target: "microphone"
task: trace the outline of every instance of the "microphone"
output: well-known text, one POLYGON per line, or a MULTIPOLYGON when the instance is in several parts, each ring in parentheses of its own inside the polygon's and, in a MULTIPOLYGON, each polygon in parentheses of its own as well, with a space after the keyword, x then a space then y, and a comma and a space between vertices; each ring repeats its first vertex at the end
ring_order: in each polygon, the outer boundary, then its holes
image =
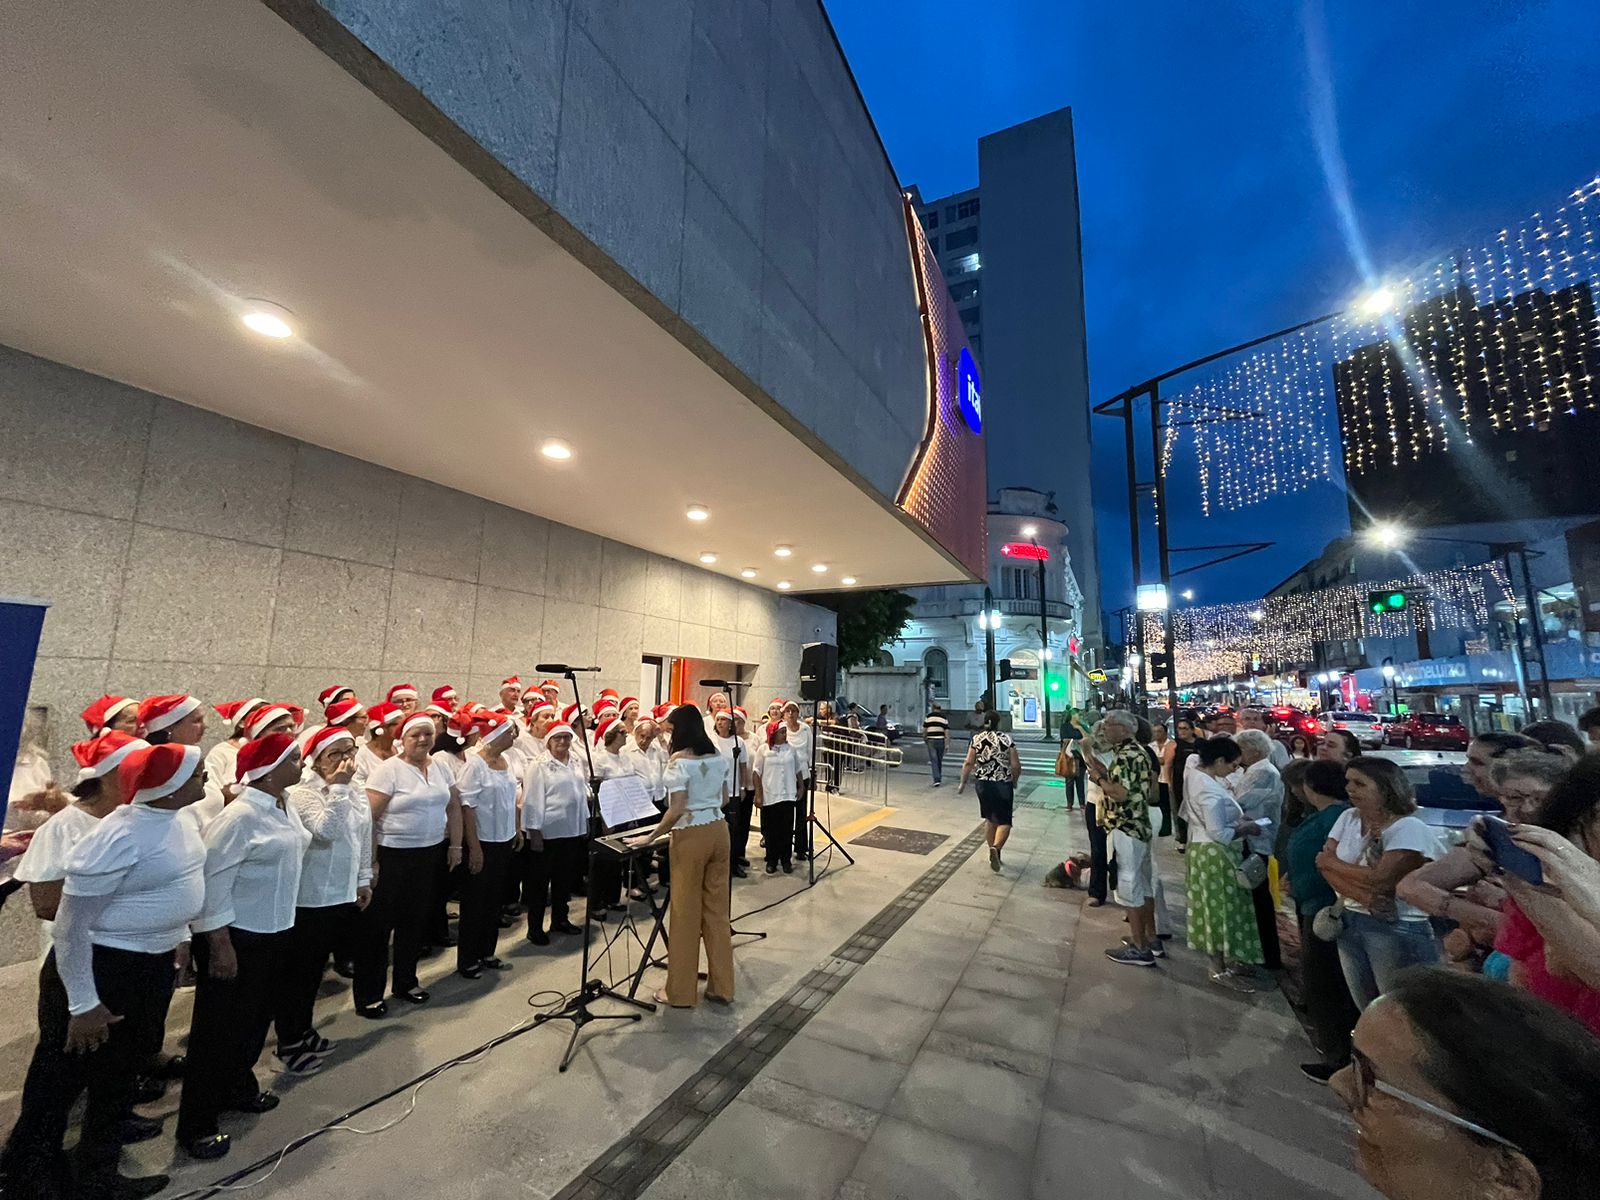
POLYGON ((698 681, 700 686, 722 689, 745 688, 753 685, 743 681, 732 681, 721 679, 702 679, 698 681))
POLYGON ((534 672, 553 675, 562 675, 578 673, 597 673, 602 669, 598 666, 579 667, 561 663, 537 663, 534 672))

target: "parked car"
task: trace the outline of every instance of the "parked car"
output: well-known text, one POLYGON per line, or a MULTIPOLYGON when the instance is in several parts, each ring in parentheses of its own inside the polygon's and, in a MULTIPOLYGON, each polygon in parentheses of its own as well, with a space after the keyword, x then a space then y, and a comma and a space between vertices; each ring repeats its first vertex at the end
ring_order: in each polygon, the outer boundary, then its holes
POLYGON ((1430 747, 1465 750, 1470 742, 1470 734, 1458 717, 1434 713, 1410 713, 1383 727, 1385 744, 1416 748, 1430 747))
POLYGON ((1375 714, 1353 710, 1334 710, 1324 715, 1324 729, 1343 729, 1353 734, 1362 749, 1377 748, 1385 743, 1383 726, 1375 714))
MULTIPOLYGON (((850 702, 848 706, 848 714, 858 718, 861 728, 869 731, 873 730, 878 715, 858 703, 850 702)), ((904 731, 902 725, 892 717, 887 719, 887 736, 890 743, 898 743, 904 731)))
POLYGON ((1414 789, 1418 806, 1417 815, 1434 830, 1447 846, 1460 845, 1472 820, 1483 813, 1501 811, 1500 804, 1476 791, 1466 780, 1466 752, 1454 750, 1385 749, 1371 751, 1371 756, 1389 759, 1401 767, 1414 789))
POLYGON ((1287 738, 1298 732, 1315 742, 1325 730, 1320 717, 1315 713, 1299 710, 1292 710, 1288 716, 1280 719, 1279 728, 1279 738, 1287 738))

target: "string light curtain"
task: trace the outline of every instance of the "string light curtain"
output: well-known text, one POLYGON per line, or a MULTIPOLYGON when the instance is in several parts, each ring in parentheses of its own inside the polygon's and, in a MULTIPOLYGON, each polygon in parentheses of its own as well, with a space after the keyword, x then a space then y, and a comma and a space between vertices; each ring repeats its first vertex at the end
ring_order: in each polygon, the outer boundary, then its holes
MULTIPOLYGON (((1516 601, 1502 563, 1496 561, 1380 581, 1364 581, 1310 592, 1269 597, 1256 601, 1175 609, 1167 615, 1174 621, 1175 665, 1180 686, 1258 669, 1308 667, 1317 663, 1316 645, 1372 638, 1410 637, 1419 618, 1432 630, 1488 628, 1492 606, 1504 600, 1516 601), (1401 613, 1371 614, 1366 603, 1369 592, 1405 591, 1411 602, 1401 613)), ((1132 639, 1136 615, 1144 617, 1144 644, 1148 650, 1162 645, 1161 617, 1150 613, 1124 615, 1124 635, 1132 639)))
POLYGON ((1558 206, 1386 284, 1386 312, 1345 314, 1239 355, 1170 397, 1161 469, 1168 473, 1180 448, 1194 453, 1204 512, 1239 509, 1334 478, 1334 428, 1343 444, 1342 463, 1348 477, 1400 466, 1492 433, 1549 429, 1566 416, 1600 407, 1600 329, 1594 293, 1600 289, 1600 177, 1576 189, 1558 206))

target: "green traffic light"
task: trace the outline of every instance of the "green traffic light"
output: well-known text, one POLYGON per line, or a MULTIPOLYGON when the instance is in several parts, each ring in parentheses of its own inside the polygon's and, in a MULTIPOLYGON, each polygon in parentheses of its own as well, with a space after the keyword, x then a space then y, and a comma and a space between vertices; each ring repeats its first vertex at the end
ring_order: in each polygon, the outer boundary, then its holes
POLYGON ((1404 609, 1408 600, 1404 592, 1392 592, 1388 599, 1389 607, 1394 610, 1404 609))

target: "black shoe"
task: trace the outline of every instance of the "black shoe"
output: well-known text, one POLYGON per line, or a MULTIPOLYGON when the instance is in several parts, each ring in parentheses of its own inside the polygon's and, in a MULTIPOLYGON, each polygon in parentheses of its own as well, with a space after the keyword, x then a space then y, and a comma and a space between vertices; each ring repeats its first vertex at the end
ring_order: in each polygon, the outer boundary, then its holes
POLYGON ((498 919, 497 924, 501 930, 508 929, 514 926, 516 922, 516 917, 503 914, 498 919))
POLYGON ((513 969, 513 964, 505 961, 496 956, 491 956, 480 961, 479 966, 484 969, 496 971, 509 971, 513 969))
POLYGON ((170 1176, 165 1174, 155 1174, 146 1176, 118 1176, 113 1180, 110 1195, 116 1200, 138 1200, 156 1195, 165 1190, 170 1184, 170 1176))
POLYGON ((140 1075, 135 1079, 132 1098, 132 1103, 136 1105, 149 1104, 161 1099, 165 1095, 167 1088, 167 1082, 162 1079, 150 1076, 140 1075))
POLYGON ((1339 1069, 1320 1062, 1300 1064, 1299 1069, 1304 1076, 1311 1081, 1320 1085, 1328 1085, 1331 1078, 1339 1069))
POLYGON ((476 980, 482 977, 482 967, 476 964, 465 967, 458 967, 456 974, 461 977, 470 980, 476 980))
POLYGON ((778 869, 777 863, 773 862, 768 862, 765 867, 765 873, 768 875, 773 875, 777 873, 778 869))
POLYGON ((414 987, 405 991, 392 993, 394 998, 404 1000, 413 1005, 419 1005, 427 1003, 431 998, 429 992, 419 987, 414 987))
POLYGON ((203 1161, 210 1161, 220 1159, 228 1153, 231 1147, 231 1140, 227 1134, 217 1133, 191 1139, 181 1144, 182 1148, 189 1157, 203 1161))
POLYGON ((252 1096, 240 1100, 226 1106, 226 1110, 255 1115, 263 1114, 277 1108, 281 1098, 269 1091, 261 1091, 252 1096))
POLYGON ((794 866, 792 861, 784 860, 781 865, 783 873, 787 875, 793 873, 794 866))
POLYGON ((1088 903, 1088 907, 1096 908, 1104 906, 1106 902, 1104 899, 1091 899, 1088 903))
POLYGON ((550 932, 566 935, 578 935, 583 932, 581 928, 568 920, 563 920, 558 922, 552 922, 550 928, 550 932))
POLYGON ((502 915, 513 918, 522 915, 526 911, 523 905, 519 903, 513 903, 501 906, 501 911, 502 915))
POLYGON ((355 973, 354 964, 351 962, 335 960, 333 963, 333 969, 336 975, 346 980, 353 979, 355 973))
POLYGON ((131 1115, 123 1118, 118 1125, 118 1141, 124 1145, 133 1144, 153 1139, 162 1133, 163 1125, 160 1120, 136 1115, 131 1115))
POLYGON ((541 929, 530 929, 526 937, 526 941, 535 946, 550 946, 550 938, 548 933, 541 929))
POLYGON ((736 865, 731 868, 730 874, 734 878, 748 878, 748 868, 736 865))
POLYGON ((597 909, 586 913, 587 920, 593 923, 600 924, 606 923, 607 919, 607 914, 604 909, 597 909))
POLYGON ((158 1076, 169 1081, 183 1079, 186 1068, 186 1057, 182 1055, 175 1055, 161 1064, 157 1072, 158 1076))
POLYGON ((356 1005, 355 1009, 359 1016, 369 1019, 380 1019, 388 1015, 387 1003, 381 1000, 367 1005, 356 1005))

